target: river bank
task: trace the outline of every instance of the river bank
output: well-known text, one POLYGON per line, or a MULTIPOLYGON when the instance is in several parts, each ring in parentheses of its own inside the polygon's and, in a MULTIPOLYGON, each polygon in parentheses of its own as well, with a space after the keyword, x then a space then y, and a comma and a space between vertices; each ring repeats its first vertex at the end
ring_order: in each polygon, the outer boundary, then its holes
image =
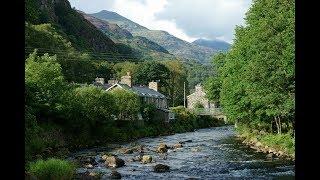
POLYGON ((244 144, 257 151, 258 152, 262 152, 268 155, 266 156, 270 158, 278 157, 293 161, 295 160, 294 139, 288 134, 273 134, 261 132, 253 132, 246 129, 238 128, 237 129, 237 139, 241 141, 244 144))

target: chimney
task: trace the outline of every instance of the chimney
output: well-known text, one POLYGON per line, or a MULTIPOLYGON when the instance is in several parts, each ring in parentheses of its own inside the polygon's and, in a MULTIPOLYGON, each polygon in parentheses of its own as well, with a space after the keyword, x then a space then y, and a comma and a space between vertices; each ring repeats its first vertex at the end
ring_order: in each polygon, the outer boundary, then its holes
POLYGON ((104 85, 104 78, 98 78, 98 76, 95 80, 96 83, 100 83, 100 84, 104 85))
POLYGON ((152 90, 158 91, 158 82, 157 82, 151 81, 153 82, 149 82, 149 89, 154 89, 152 90))
POLYGON ((129 86, 130 87, 132 87, 132 84, 130 72, 129 73, 128 71, 126 76, 122 76, 121 79, 120 83, 123 84, 125 84, 129 86))
POLYGON ((202 87, 201 84, 197 84, 195 87, 195 91, 198 92, 202 91, 202 87))

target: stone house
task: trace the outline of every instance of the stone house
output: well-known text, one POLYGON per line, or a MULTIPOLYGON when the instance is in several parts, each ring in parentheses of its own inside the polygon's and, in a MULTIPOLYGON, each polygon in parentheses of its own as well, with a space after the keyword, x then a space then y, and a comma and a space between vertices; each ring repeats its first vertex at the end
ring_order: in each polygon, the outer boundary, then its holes
POLYGON ((104 78, 96 78, 94 83, 93 84, 97 86, 101 87, 107 91, 111 91, 115 89, 122 89, 130 91, 138 95, 142 104, 153 104, 155 105, 157 109, 156 114, 156 120, 163 120, 166 122, 168 122, 174 118, 174 114, 173 113, 169 111, 167 102, 168 98, 157 90, 160 88, 158 82, 149 82, 149 86, 137 85, 133 85, 132 82, 132 78, 129 72, 128 71, 126 76, 122 76, 120 81, 113 79, 108 80, 108 83, 105 83, 104 78))
POLYGON ((194 109, 196 104, 200 104, 206 109, 213 109, 215 108, 215 104, 209 101, 207 97, 206 98, 206 94, 203 89, 201 85, 199 84, 195 86, 195 92, 187 96, 187 108, 190 109, 194 109))

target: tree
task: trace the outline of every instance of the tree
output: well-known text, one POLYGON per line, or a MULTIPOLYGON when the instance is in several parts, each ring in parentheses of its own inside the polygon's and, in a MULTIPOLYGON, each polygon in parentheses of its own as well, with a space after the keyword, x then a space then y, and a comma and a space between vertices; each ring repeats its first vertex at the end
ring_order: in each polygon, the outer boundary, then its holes
POLYGON ((169 61, 163 61, 162 63, 169 69, 170 73, 170 77, 168 80, 168 93, 170 100, 171 98, 170 106, 175 107, 173 106, 183 105, 184 93, 184 83, 186 83, 186 88, 188 85, 187 78, 187 74, 186 69, 184 65, 181 61, 175 60, 171 60, 169 61))
POLYGON ((226 54, 222 53, 217 53, 213 58, 212 65, 213 63, 213 72, 215 73, 213 77, 208 78, 205 82, 204 87, 207 93, 206 94, 208 99, 213 101, 215 102, 219 102, 220 96, 221 87, 222 83, 221 73, 221 69, 224 65, 226 56, 226 54))
POLYGON ((127 74, 127 72, 129 72, 133 75, 135 75, 139 68, 139 65, 135 63, 131 62, 119 62, 121 63, 116 63, 113 67, 114 72, 116 73, 114 78, 118 78, 118 79, 127 74))
POLYGON ((115 112, 118 118, 118 120, 135 120, 140 110, 140 103, 138 95, 134 94, 134 93, 127 90, 120 89, 116 89, 108 93, 112 96, 114 100, 115 112))
POLYGON ((133 80, 134 78, 135 83, 143 85, 148 85, 149 82, 154 81, 159 81, 160 87, 159 86, 160 91, 166 94, 167 96, 168 92, 168 88, 170 76, 170 70, 163 64, 157 62, 151 61, 153 62, 145 62, 140 64, 139 69, 134 75, 133 80))
POLYGON ((292 123, 294 120, 294 91, 295 87, 294 72, 294 63, 295 59, 294 52, 294 44, 295 40, 294 33, 295 2, 291 0, 280 1, 266 0, 255 0, 246 16, 246 26, 241 26, 236 28, 236 37, 231 51, 227 54, 225 63, 221 70, 222 84, 220 96, 220 100, 229 119, 239 120, 245 123, 250 124, 257 121, 262 123, 266 122, 271 124, 275 123, 277 127, 277 133, 281 133, 282 123, 292 123))
POLYGON ((53 112, 58 111, 60 105, 61 95, 66 88, 66 84, 63 77, 60 64, 56 61, 56 56, 50 56, 46 54, 40 57, 36 55, 36 51, 30 55, 26 60, 25 73, 26 97, 26 103, 28 106, 35 107, 34 109, 38 110, 43 113, 47 114, 53 112))
POLYGON ((98 127, 100 123, 101 124, 105 125, 109 123, 109 122, 113 120, 112 115, 116 109, 113 106, 115 102, 112 96, 104 91, 103 89, 93 86, 85 86, 81 87, 77 87, 73 88, 69 91, 64 94, 64 101, 63 105, 64 105, 63 111, 64 117, 68 122, 66 123, 68 127, 76 131, 83 131, 84 127, 88 126, 90 131, 94 132, 94 128, 98 127))

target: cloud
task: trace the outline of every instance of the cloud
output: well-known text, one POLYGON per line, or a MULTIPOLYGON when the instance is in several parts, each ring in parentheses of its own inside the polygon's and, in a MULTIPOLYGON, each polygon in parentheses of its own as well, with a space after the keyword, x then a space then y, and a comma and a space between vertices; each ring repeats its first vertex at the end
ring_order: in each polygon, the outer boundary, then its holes
POLYGON ((235 25, 242 25, 244 22, 243 18, 250 5, 252 0, 182 0, 89 0, 70 0, 71 5, 82 11, 89 13, 97 12, 103 10, 109 10, 114 11, 127 18, 141 25, 153 30, 164 30, 177 37, 190 42, 198 38, 215 39, 223 40, 228 42, 232 42, 235 25))
POLYGON ((188 36, 196 37, 200 37, 210 39, 216 39, 225 40, 231 42, 233 38, 234 29, 236 25, 242 25, 244 22, 243 18, 251 3, 251 0, 200 0, 196 1, 190 0, 170 0, 168 4, 166 5, 165 10, 156 14, 156 18, 158 19, 175 20, 177 27, 183 29, 188 36))
POLYGON ((192 41, 196 39, 191 37, 185 33, 183 29, 177 27, 175 20, 171 19, 157 19, 155 15, 164 11, 166 6, 169 2, 166 0, 139 0, 141 1, 133 0, 116 0, 110 10, 114 11, 131 20, 141 25, 153 30, 164 30, 177 37, 187 41, 192 41))

